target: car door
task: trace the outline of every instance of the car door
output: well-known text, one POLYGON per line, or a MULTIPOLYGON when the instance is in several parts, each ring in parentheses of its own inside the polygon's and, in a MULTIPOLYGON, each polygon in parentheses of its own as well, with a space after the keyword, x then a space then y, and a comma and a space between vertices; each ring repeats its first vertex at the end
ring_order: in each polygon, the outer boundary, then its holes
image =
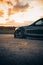
POLYGON ((38 20, 37 23, 36 21, 34 27, 35 25, 35 32, 36 36, 43 36, 43 20, 41 19, 42 20, 38 20))
POLYGON ((40 37, 38 36, 43 36, 43 20, 39 20, 34 23, 28 28, 27 29, 27 36, 33 36, 34 37, 35 36, 40 37))

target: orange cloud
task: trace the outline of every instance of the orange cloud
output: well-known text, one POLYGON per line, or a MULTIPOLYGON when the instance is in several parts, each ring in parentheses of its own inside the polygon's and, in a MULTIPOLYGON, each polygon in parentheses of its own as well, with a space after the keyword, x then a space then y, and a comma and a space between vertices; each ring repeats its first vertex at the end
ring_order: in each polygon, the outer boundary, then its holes
POLYGON ((0 10, 0 17, 3 17, 4 13, 3 10, 0 10))

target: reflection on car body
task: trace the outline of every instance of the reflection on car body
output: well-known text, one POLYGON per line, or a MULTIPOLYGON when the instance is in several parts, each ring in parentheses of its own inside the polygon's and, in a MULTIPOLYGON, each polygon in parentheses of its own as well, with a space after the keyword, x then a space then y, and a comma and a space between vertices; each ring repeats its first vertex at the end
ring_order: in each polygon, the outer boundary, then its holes
POLYGON ((29 26, 25 26, 19 27, 19 28, 15 30, 14 35, 14 37, 22 38, 27 37, 43 37, 43 18, 40 19, 36 21, 30 25, 29 26))

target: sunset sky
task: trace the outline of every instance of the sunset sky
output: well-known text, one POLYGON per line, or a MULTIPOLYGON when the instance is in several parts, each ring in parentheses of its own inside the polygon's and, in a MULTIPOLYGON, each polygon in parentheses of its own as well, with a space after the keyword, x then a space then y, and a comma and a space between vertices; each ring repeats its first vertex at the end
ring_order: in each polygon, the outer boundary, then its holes
POLYGON ((43 17, 43 0, 0 0, 0 26, 17 26, 28 25, 40 18, 43 17))

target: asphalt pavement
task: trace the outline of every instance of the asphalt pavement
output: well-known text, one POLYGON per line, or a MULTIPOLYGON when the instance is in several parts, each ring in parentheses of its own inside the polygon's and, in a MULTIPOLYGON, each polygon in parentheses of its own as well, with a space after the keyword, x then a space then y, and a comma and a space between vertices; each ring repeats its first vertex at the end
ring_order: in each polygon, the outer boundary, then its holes
POLYGON ((30 39, 24 39, 14 38, 14 35, 10 34, 0 34, 0 65, 43 65, 43 40, 39 40, 33 39, 34 40, 30 39))

